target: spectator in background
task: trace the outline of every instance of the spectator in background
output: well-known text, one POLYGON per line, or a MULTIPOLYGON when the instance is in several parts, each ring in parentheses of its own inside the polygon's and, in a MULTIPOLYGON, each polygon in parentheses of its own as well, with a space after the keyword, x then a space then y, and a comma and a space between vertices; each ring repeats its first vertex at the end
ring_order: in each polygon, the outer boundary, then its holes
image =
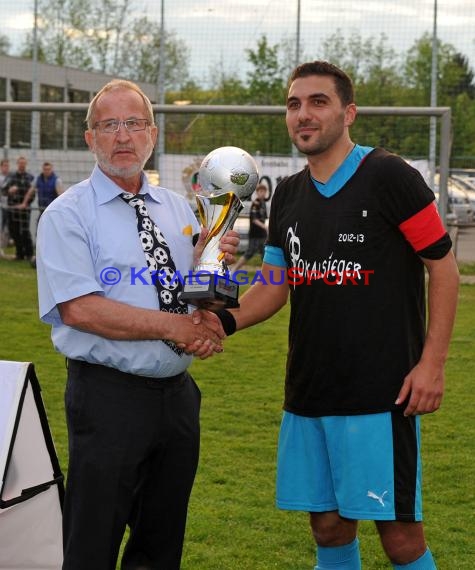
POLYGON ((10 171, 9 159, 6 158, 1 160, 0 165, 0 187, 4 187, 3 186, 7 179, 9 175, 10 171))
POLYGON ((8 226, 8 217, 7 198, 6 193, 3 192, 3 187, 7 182, 10 172, 10 164, 8 158, 3 158, 0 163, 0 205, 1 209, 0 214, 1 218, 0 231, 0 255, 3 256, 4 254, 3 248, 8 246, 9 237, 8 226))
POLYGON ((267 228, 266 224, 267 214, 266 202, 267 186, 263 184, 259 184, 256 188, 256 198, 252 203, 250 213, 249 241, 247 249, 232 269, 234 273, 238 270, 257 253, 263 258, 264 246, 267 236, 267 228))
MULTIPOLYGON (((44 162, 42 166, 42 171, 36 179, 34 186, 30 188, 24 199, 23 206, 27 208, 27 204, 31 203, 37 192, 38 200, 39 218, 45 210, 64 190, 63 184, 61 180, 56 174, 53 169, 53 165, 49 162, 44 162)), ((36 259, 34 256, 31 261, 32 267, 36 269, 36 259)))
POLYGON ((1 191, 7 195, 7 205, 9 210, 8 219, 8 227, 10 235, 14 242, 16 250, 15 260, 31 260, 33 253, 33 244, 30 231, 30 217, 31 213, 30 206, 32 199, 25 200, 33 185, 34 176, 27 171, 27 159, 21 155, 17 160, 17 170, 9 175, 7 180, 1 191))
POLYGON ((36 192, 38 196, 38 204, 40 216, 53 200, 59 196, 64 190, 63 184, 60 178, 56 174, 53 169, 53 165, 49 162, 44 162, 42 166, 42 171, 38 176, 33 187, 29 191, 25 197, 24 204, 25 206, 34 199, 36 192))

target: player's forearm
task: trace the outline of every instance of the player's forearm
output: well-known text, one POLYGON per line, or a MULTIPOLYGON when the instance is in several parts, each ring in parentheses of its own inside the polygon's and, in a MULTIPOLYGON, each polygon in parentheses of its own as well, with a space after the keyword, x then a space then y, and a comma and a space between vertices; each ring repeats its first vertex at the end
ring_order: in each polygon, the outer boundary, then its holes
POLYGON ((271 266, 264 264, 262 268, 262 280, 250 287, 239 300, 240 304, 240 308, 231 311, 236 321, 236 326, 237 330, 243 329, 263 321, 270 317, 277 312, 286 304, 288 296, 288 286, 286 278, 286 269, 278 267, 271 266), (276 277, 277 274, 281 274, 282 279, 276 277))
POLYGON ((459 283, 459 275, 457 265, 453 253, 449 252, 442 260, 424 260, 429 273, 428 296, 428 322, 425 342, 421 360, 429 360, 440 366, 444 365, 447 355, 455 318, 459 283))

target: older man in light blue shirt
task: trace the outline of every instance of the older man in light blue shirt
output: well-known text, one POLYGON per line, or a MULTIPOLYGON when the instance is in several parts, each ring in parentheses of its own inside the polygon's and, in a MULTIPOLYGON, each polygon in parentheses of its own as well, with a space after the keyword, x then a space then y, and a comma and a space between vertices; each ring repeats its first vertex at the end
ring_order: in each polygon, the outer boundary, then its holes
MULTIPOLYGON (((169 377, 183 372, 191 362, 191 355, 179 356, 160 340, 117 340, 103 337, 63 324, 57 305, 68 300, 93 293, 137 307, 159 310, 159 299, 138 240, 135 212, 120 197, 121 189, 96 166, 90 178, 71 188, 49 206, 44 220, 40 219, 38 248, 41 252, 38 269, 40 315, 43 321, 52 325, 52 339, 56 349, 70 358, 113 367, 125 372, 154 377, 169 377)), ((166 189, 154 187, 149 184, 143 175, 139 194, 144 195, 148 211, 167 238, 177 269, 177 278, 186 275, 192 265, 193 248, 192 239, 200 230, 197 220, 185 199, 166 189)))
MULTIPOLYGON (((151 103, 136 84, 116 79, 105 86, 93 99, 88 109, 86 142, 98 160, 90 178, 70 188, 50 205, 42 216, 38 227, 37 258, 40 318, 51 325, 53 346, 67 357, 68 369, 65 399, 69 441, 69 462, 64 509, 64 570, 102 570, 115 567, 126 525, 131 529, 120 568, 179 570, 189 498, 198 462, 200 391, 187 371, 193 354, 203 359, 222 350, 223 322, 216 314, 200 310, 188 315, 186 305, 163 307, 137 231, 144 215, 125 201, 143 198, 155 236, 163 239, 177 277, 187 275, 203 248, 206 231, 201 232, 191 208, 183 198, 165 188, 150 186, 142 170, 156 143, 157 133, 151 103)), ((233 263, 238 243, 237 233, 229 232, 219 243, 227 261, 233 263)))

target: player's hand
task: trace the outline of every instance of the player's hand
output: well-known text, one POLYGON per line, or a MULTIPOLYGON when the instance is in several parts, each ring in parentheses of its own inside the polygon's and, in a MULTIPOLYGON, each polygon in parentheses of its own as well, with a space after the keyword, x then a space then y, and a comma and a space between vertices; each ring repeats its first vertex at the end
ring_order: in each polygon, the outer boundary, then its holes
MULTIPOLYGON (((240 240, 239 235, 235 230, 228 230, 220 240, 219 246, 223 256, 222 260, 228 265, 233 265, 236 261, 236 256, 240 240)), ((207 228, 203 227, 202 226, 198 240, 194 248, 193 259, 193 266, 197 265, 205 247, 207 237, 209 232, 207 228)))
POLYGON ((219 243, 221 251, 224 253, 224 260, 227 266, 232 265, 237 262, 236 255, 238 251, 238 247, 240 242, 239 234, 234 230, 230 230, 224 234, 219 243))
POLYGON ((199 265, 198 264, 203 251, 206 244, 206 239, 209 232, 207 228, 202 227, 200 231, 199 237, 194 247, 193 256, 193 266, 199 265))
POLYGON ((221 322, 215 314, 205 310, 197 310, 192 313, 191 318, 192 323, 200 331, 192 342, 188 343, 179 343, 178 347, 183 349, 188 354, 192 354, 196 357, 203 359, 210 357, 215 353, 219 353, 223 351, 222 341, 226 336, 222 327, 221 322), (208 334, 209 338, 204 338, 201 332, 204 329, 208 334))
POLYGON ((398 405, 405 405, 404 416, 417 415, 431 413, 439 409, 443 398, 445 380, 443 368, 435 365, 419 362, 410 372, 406 377, 395 403, 398 405))

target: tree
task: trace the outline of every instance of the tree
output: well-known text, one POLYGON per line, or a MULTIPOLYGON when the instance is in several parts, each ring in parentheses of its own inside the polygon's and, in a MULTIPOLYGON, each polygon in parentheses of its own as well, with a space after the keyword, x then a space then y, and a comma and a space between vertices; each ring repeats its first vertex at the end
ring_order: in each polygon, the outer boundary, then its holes
POLYGON ((88 14, 82 21, 75 18, 75 28, 81 30, 84 35, 88 38, 88 45, 95 57, 95 61, 99 64, 97 68, 102 72, 116 74, 119 68, 118 64, 122 38, 124 34, 131 4, 128 0, 94 0, 87 2, 83 0, 78 0, 84 4, 89 4, 88 14))
POLYGON ((453 127, 452 156, 454 161, 460 161, 456 166, 464 167, 467 163, 467 158, 471 157, 473 165, 473 157, 475 157, 475 100, 466 92, 459 94, 453 98, 451 107, 453 112, 453 127))
MULTIPOLYGON (((452 108, 453 126, 452 156, 466 157, 474 153, 474 136, 473 118, 475 111, 475 89, 473 73, 469 67, 467 59, 450 44, 437 41, 437 106, 448 106, 452 108)), ((430 104, 430 97, 433 43, 430 34, 426 33, 414 43, 408 53, 404 71, 405 79, 410 95, 411 104, 426 106, 430 104)))
MULTIPOLYGON (((88 47, 88 43, 84 41, 85 33, 82 23, 87 21, 89 6, 88 0, 39 0, 38 7, 37 52, 39 61, 55 65, 76 67, 87 70, 93 70, 93 53, 88 47)), ((33 33, 28 33, 21 53, 22 57, 32 57, 34 47, 33 33)))
POLYGON ((471 100, 475 99, 475 90, 474 73, 470 68, 467 58, 460 53, 456 52, 451 57, 442 71, 441 84, 441 94, 445 99, 445 96, 449 97, 457 96, 461 94, 466 94, 471 100))
POLYGON ((283 67, 279 60, 279 52, 280 48, 279 44, 272 46, 269 45, 265 34, 258 41, 256 50, 246 49, 247 58, 254 69, 247 73, 248 81, 248 88, 249 102, 256 104, 270 105, 275 104, 282 104, 284 92, 283 71, 283 67))
POLYGON ((312 57, 305 53, 302 43, 299 47, 299 54, 298 61, 296 61, 296 36, 286 36, 279 42, 279 58, 283 72, 283 78, 286 84, 294 68, 299 64, 305 61, 310 61, 312 57))
POLYGON ((401 75, 399 71, 398 58, 396 52, 391 48, 387 46, 387 38, 383 33, 378 40, 373 41, 371 49, 366 58, 363 77, 357 88, 362 94, 363 101, 359 100, 360 104, 371 105, 395 105, 401 92, 401 75))
POLYGON ((10 41, 6 35, 0 34, 0 55, 7 55, 10 49, 11 45, 10 41))
MULTIPOLYGON (((399 69, 398 58, 393 48, 388 45, 386 36, 382 34, 377 38, 373 37, 363 38, 359 32, 353 32, 351 36, 345 38, 340 29, 323 41, 324 58, 346 71, 353 81, 355 88, 355 97, 359 106, 393 106, 400 105, 404 97, 405 90, 402 84, 402 79, 399 69)), ((354 139, 375 146, 383 146, 400 151, 406 138, 405 124, 397 117, 389 116, 359 117, 352 129, 352 135, 354 139)))
MULTIPOLYGON (((285 101, 285 87, 286 79, 284 79, 286 67, 282 60, 283 47, 281 44, 269 45, 267 38, 264 34, 257 42, 256 50, 246 49, 247 58, 252 67, 247 76, 247 102, 256 105, 283 105, 285 101)), ((255 120, 247 118, 242 130, 248 140, 247 147, 248 152, 259 152, 263 154, 276 154, 289 151, 290 145, 282 117, 271 116, 261 117, 258 125, 255 120)))
MULTIPOLYGON (((438 105, 451 104, 451 98, 465 92, 471 99, 475 97, 474 73, 470 70, 466 57, 456 51, 455 47, 450 44, 437 40, 437 79, 438 105)), ((432 38, 427 32, 411 47, 408 53, 405 69, 405 76, 406 84, 412 89, 414 96, 418 98, 420 104, 427 106, 430 102, 430 92, 431 84, 430 80, 432 67, 432 51, 433 45, 432 38)))
MULTIPOLYGON (((378 39, 371 36, 365 39, 355 30, 347 39, 343 35, 341 29, 338 30, 323 41, 323 58, 344 70, 352 79, 356 86, 365 86, 364 95, 368 100, 368 86, 378 87, 376 99, 383 97, 383 91, 387 99, 387 90, 399 81, 398 73, 397 56, 395 50, 387 45, 387 37, 382 33, 378 39)), ((379 104, 374 101, 373 103, 365 102, 365 104, 379 104)))
MULTIPOLYGON (((160 47, 162 42, 160 25, 150 21, 145 17, 134 20, 122 38, 119 52, 117 69, 132 79, 156 84, 158 80, 160 64, 160 47)), ((189 79, 187 62, 189 58, 189 50, 183 41, 176 38, 174 33, 166 31, 164 39, 165 71, 164 75, 166 90, 180 89, 188 83, 189 79)))
MULTIPOLYGON (((199 151, 206 154, 212 148, 223 146, 236 146, 245 147, 249 139, 248 135, 252 125, 251 117, 243 115, 206 115, 197 116, 193 122, 193 134, 195 145, 199 143, 199 151)), ((203 102, 207 104, 242 105, 248 100, 247 89, 243 83, 235 74, 225 71, 223 64, 218 64, 211 70, 210 75, 213 79, 214 85, 206 94, 206 98, 203 102)))
MULTIPOLYGON (((38 60, 61 66, 69 66, 89 70, 96 70, 113 75, 155 83, 158 78, 160 34, 158 25, 144 17, 134 19, 130 2, 126 0, 39 0, 39 12, 37 40, 38 60)), ((168 33, 165 39, 166 67, 165 74, 167 86, 176 86, 186 82, 188 77, 187 58, 188 52, 184 43, 177 40, 172 33, 168 33)), ((29 33, 22 53, 23 57, 31 57, 33 50, 33 35, 29 33)))

